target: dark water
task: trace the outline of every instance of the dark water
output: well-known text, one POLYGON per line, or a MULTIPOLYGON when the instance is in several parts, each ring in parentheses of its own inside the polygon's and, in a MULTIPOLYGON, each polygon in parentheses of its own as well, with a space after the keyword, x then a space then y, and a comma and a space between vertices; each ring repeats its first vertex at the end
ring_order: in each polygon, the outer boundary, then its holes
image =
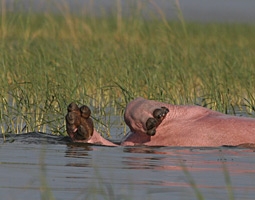
POLYGON ((0 193, 1 199, 75 199, 177 199, 199 199, 196 195, 196 191, 206 199, 231 199, 232 194, 236 199, 254 199, 255 191, 255 153, 253 149, 230 148, 183 148, 159 147, 155 148, 149 147, 109 147, 72 144, 65 138, 53 136, 40 136, 40 134, 32 134, 31 136, 23 135, 14 138, 14 141, 4 143, 0 138, 0 193), (230 180, 227 179, 229 174, 230 180))

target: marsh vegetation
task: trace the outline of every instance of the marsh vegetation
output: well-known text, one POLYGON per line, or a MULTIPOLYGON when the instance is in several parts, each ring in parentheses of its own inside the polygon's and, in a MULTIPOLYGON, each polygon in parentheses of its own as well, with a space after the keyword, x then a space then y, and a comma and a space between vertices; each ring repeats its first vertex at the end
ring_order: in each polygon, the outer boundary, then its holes
POLYGON ((254 25, 234 24, 215 24, 211 23, 203 24, 189 23, 181 18, 177 22, 167 21, 162 12, 161 19, 149 20, 143 18, 139 9, 134 9, 134 15, 123 18, 119 12, 99 18, 89 16, 85 14, 71 14, 66 8, 59 13, 55 13, 8 12, 2 7, 0 26, 0 63, 1 67, 0 84, 0 115, 1 133, 21 133, 33 131, 38 131, 66 135, 64 120, 67 105, 73 101, 79 104, 86 104, 91 107, 97 128, 104 134, 109 134, 113 117, 121 126, 125 126, 122 117, 126 103, 138 96, 168 102, 174 104, 196 104, 226 113, 235 114, 238 109, 249 115, 254 115, 255 95, 255 36, 255 29, 254 25))

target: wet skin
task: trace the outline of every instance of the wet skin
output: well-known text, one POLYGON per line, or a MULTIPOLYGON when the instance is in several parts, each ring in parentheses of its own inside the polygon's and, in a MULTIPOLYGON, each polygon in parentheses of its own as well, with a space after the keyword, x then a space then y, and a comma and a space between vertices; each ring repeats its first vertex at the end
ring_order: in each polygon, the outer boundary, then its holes
POLYGON ((231 146, 237 146, 241 145, 243 146, 255 144, 255 118, 240 117, 228 115, 218 112, 199 106, 187 105, 189 106, 174 105, 142 98, 137 98, 128 104, 125 111, 124 117, 126 124, 130 127, 131 133, 122 143, 122 145, 129 146, 136 145, 159 146, 179 146, 214 147, 226 145, 231 146), (149 118, 158 118, 154 116, 157 109, 160 109, 158 113, 163 113, 162 121, 160 119, 160 124, 152 123, 154 125, 147 126, 149 118), (153 136, 149 136, 152 129, 153 136))
MULTIPOLYGON (((131 131, 129 135, 123 139, 121 145, 126 146, 142 145, 153 146, 208 146, 213 147, 225 145, 235 146, 242 145, 242 146, 255 144, 255 119, 251 118, 231 116, 227 115, 198 106, 178 106, 141 98, 137 98, 128 104, 125 111, 124 118, 131 131)), ((72 103, 68 107, 68 112, 66 116, 66 123, 67 131, 72 140, 74 141, 111 146, 118 146, 105 139, 94 129, 92 120, 90 117, 90 109, 86 106, 82 106, 79 108, 76 104, 72 103)))

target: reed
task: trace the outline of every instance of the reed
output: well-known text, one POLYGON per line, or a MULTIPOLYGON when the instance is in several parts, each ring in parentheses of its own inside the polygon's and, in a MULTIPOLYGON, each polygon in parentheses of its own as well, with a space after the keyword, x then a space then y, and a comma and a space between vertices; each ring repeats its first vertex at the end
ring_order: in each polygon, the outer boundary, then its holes
POLYGON ((40 185, 39 189, 40 193, 40 199, 43 200, 53 200, 57 199, 55 198, 51 188, 50 187, 47 182, 47 171, 45 161, 45 152, 46 146, 42 147, 40 154, 39 162, 40 172, 40 185))
POLYGON ((95 119, 96 127, 101 130, 106 136, 110 134, 113 119, 108 111, 114 112, 114 116, 118 116, 121 124, 125 126, 122 117, 126 103, 138 96, 167 102, 175 104, 197 104, 226 113, 235 114, 237 109, 245 112, 249 115, 254 116, 255 57, 255 37, 254 39, 255 29, 254 25, 236 24, 199 24, 185 22, 183 18, 178 22, 167 21, 162 14, 161 19, 155 19, 147 20, 142 17, 142 7, 136 8, 132 17, 123 17, 120 5, 117 14, 112 14, 101 17, 92 17, 85 13, 73 14, 65 7, 58 13, 25 13, 19 12, 13 13, 7 12, 2 6, 2 18, 0 24, 0 58, 1 64, 0 86, 1 108, 0 115, 1 133, 19 133, 33 131, 40 131, 66 135, 64 120, 67 105, 74 100, 79 104, 88 104, 91 108, 95 119))
POLYGON ((180 164, 186 177, 189 184, 192 189, 193 190, 196 197, 196 199, 201 200, 205 200, 205 199, 203 195, 200 190, 195 181, 191 175, 187 168, 184 164, 185 163, 182 163, 180 164))

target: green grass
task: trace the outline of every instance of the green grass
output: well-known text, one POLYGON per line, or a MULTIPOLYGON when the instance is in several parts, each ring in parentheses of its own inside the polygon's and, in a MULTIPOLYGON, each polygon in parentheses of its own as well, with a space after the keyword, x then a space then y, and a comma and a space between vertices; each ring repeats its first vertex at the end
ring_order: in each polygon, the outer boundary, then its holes
POLYGON ((107 111, 110 106, 112 115, 122 116, 126 103, 138 96, 168 102, 174 104, 197 104, 226 113, 235 113, 237 109, 242 109, 249 114, 253 115, 255 102, 255 36, 255 29, 254 25, 234 24, 205 24, 187 23, 182 19, 178 22, 167 21, 163 14, 161 19, 149 20, 143 19, 138 12, 132 17, 125 18, 121 17, 121 13, 109 15, 100 18, 90 17, 85 14, 73 15, 67 10, 61 14, 17 13, 6 12, 2 7, 2 15, 0 23, 0 121, 2 133, 17 133, 33 131, 50 132, 65 135, 64 116, 66 112, 66 107, 70 102, 74 101, 80 104, 88 104, 92 109, 94 117, 97 118, 96 126, 108 132, 111 126, 107 111))

